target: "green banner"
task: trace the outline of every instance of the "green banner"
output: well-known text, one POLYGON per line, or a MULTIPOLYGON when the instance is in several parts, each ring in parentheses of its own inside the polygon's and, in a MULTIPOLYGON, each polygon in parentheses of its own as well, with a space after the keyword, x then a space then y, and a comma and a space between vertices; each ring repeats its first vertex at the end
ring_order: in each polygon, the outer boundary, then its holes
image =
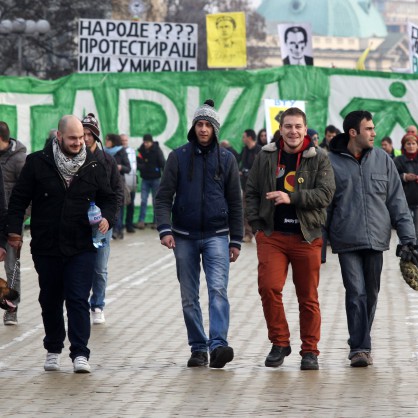
POLYGON ((305 100, 309 127, 318 130, 321 138, 326 125, 333 124, 342 130, 342 120, 349 111, 356 109, 366 109, 374 114, 378 142, 384 136, 390 135, 397 147, 406 127, 418 122, 418 80, 416 75, 294 66, 252 71, 211 71, 187 73, 143 73, 77 74, 53 81, 43 81, 31 78, 0 77, 0 118, 9 124, 12 134, 28 146, 29 152, 43 148, 49 129, 56 128, 61 115, 74 114, 80 118, 88 112, 94 113, 99 120, 102 136, 109 132, 126 133, 131 137, 130 145, 136 148, 141 144, 144 133, 151 133, 166 151, 184 143, 196 108, 208 98, 213 98, 221 118, 220 139, 228 139, 235 148, 242 149, 241 138, 244 129, 252 128, 257 131, 265 125, 263 99, 305 100))

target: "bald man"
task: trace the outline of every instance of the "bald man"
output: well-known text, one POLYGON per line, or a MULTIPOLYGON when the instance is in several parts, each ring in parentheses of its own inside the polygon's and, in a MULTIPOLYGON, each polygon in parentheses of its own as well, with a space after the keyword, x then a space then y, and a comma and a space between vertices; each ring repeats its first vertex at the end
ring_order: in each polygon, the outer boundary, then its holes
POLYGON ((40 290, 39 297, 45 333, 43 343, 47 353, 44 369, 48 371, 60 371, 60 357, 66 335, 62 305, 66 304, 68 323, 68 336, 70 344, 70 355, 75 373, 90 373, 88 341, 90 336, 90 311, 88 299, 91 287, 96 250, 92 242, 92 232, 87 213, 92 200, 101 208, 103 218, 99 225, 99 230, 104 234, 113 224, 116 211, 116 197, 109 184, 104 166, 95 159, 91 152, 85 148, 83 126, 77 117, 68 114, 59 121, 57 136, 40 151, 34 152, 28 156, 17 183, 13 190, 10 198, 6 229, 9 244, 16 249, 22 245, 21 232, 26 208, 32 201, 31 218, 31 253, 39 279, 40 290))
POLYGON ((411 125, 407 127, 405 132, 407 133, 405 134, 410 134, 417 135, 417 127, 413 125, 411 125))

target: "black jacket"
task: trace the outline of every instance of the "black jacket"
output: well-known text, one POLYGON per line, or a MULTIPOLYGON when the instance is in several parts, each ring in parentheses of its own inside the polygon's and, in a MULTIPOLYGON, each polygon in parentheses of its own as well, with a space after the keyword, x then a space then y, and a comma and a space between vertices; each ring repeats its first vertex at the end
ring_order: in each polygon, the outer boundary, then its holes
POLYGON ((111 190, 105 169, 93 156, 91 152, 87 151, 86 161, 78 171, 68 188, 56 166, 53 155, 51 143, 42 150, 29 155, 10 197, 6 228, 7 233, 21 234, 25 210, 32 200, 31 227, 31 254, 53 256, 72 256, 87 251, 95 251, 92 241, 92 233, 87 214, 91 201, 95 201, 97 206, 101 208, 102 216, 107 219, 111 228, 114 223, 117 204, 116 194, 111 190))
POLYGON ((418 157, 412 160, 407 158, 405 154, 395 158, 394 161, 395 164, 401 179, 407 202, 409 207, 414 207, 418 206, 418 183, 414 181, 415 182, 405 182, 404 179, 403 174, 409 173, 418 174, 418 157))
POLYGON ((123 206, 124 200, 124 191, 123 186, 122 177, 119 173, 117 165, 116 159, 111 156, 97 146, 96 147, 93 154, 98 161, 104 165, 110 184, 112 190, 116 193, 117 201, 117 208, 116 217, 119 213, 119 209, 123 206))
POLYGON ((154 141, 153 145, 150 149, 146 149, 143 144, 139 147, 137 157, 137 166, 140 172, 141 178, 148 180, 157 179, 161 177, 161 173, 164 168, 165 164, 165 159, 162 151, 159 146, 158 142, 154 141))

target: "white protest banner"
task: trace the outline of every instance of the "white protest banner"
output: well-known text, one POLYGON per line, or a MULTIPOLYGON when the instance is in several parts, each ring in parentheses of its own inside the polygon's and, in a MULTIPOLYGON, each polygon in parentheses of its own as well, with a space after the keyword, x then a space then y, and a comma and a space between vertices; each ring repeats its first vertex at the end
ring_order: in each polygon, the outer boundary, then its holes
POLYGON ((265 99, 264 102, 265 115, 267 136, 267 141, 270 142, 275 132, 280 129, 280 122, 279 124, 281 114, 287 109, 291 107, 296 107, 300 109, 305 112, 305 101, 291 100, 265 99))
POLYGON ((313 65, 312 33, 310 24, 306 23, 300 23, 296 24, 278 24, 278 30, 280 42, 281 56, 284 65, 313 65))
POLYGON ((415 74, 418 73, 418 26, 410 22, 408 22, 408 37, 409 41, 410 61, 410 72, 415 74))
POLYGON ((150 72, 173 71, 197 71, 197 24, 146 22, 98 19, 79 19, 79 46, 78 71, 82 73, 113 72, 150 72))

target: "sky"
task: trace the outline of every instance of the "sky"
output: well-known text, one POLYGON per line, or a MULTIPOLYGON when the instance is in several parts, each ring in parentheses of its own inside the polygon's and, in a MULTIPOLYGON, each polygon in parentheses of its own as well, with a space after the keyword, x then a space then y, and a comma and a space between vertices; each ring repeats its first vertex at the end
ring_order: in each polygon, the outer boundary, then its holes
POLYGON ((261 0, 251 0, 250 3, 252 3, 253 7, 256 8, 261 4, 261 0))

